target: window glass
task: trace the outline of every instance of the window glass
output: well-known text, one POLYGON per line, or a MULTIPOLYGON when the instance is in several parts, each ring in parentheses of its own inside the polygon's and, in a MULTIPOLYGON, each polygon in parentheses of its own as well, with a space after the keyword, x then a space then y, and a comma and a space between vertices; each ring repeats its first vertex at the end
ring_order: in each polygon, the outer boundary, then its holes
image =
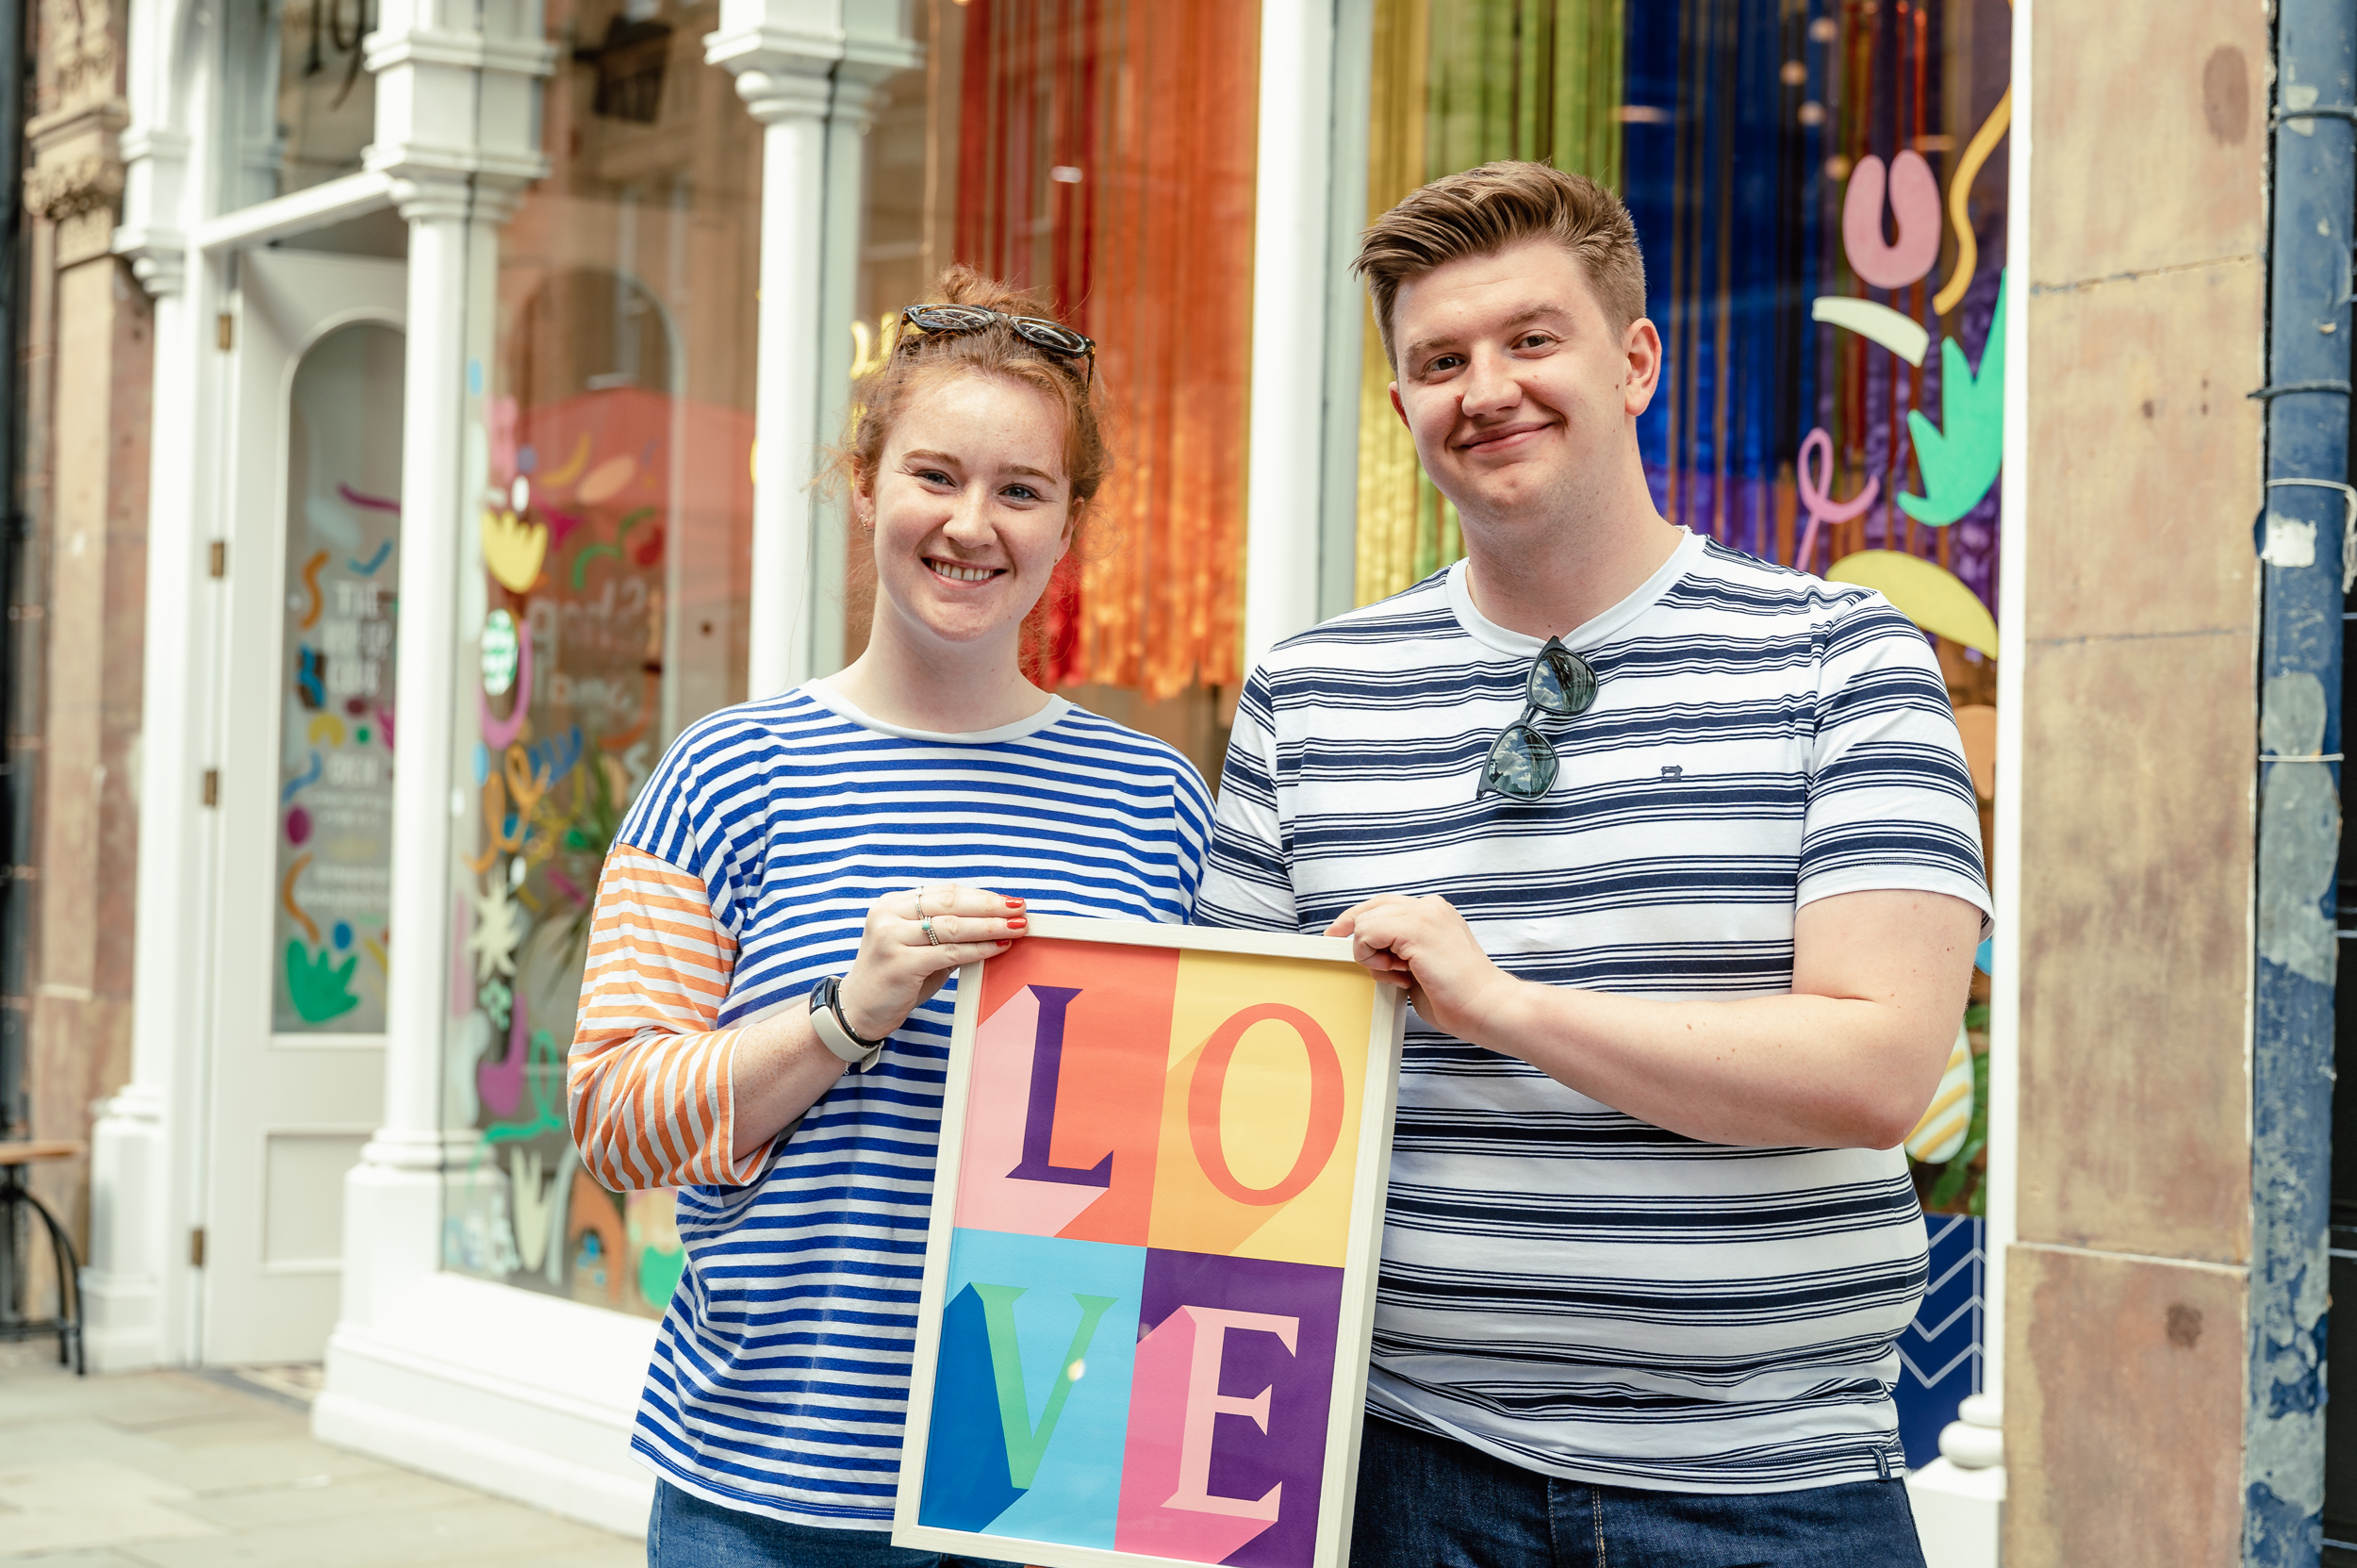
MULTIPOLYGON (((1036 680, 1174 741, 1214 778, 1226 739, 1220 718, 1240 675, 1259 25, 1256 6, 1148 4, 1139 0, 927 0, 916 9, 927 62, 894 82, 871 140, 855 334, 859 366, 891 340, 898 313, 952 260, 1044 293, 1063 318, 1096 338, 1117 463, 1080 547, 1065 560, 1033 620, 1027 654, 1036 680)), ((847 593, 847 655, 865 646, 870 569, 853 550, 847 593)))
POLYGON ((377 0, 232 0, 227 15, 230 91, 224 95, 223 208, 239 206, 294 192, 360 170, 364 150, 374 138, 375 79, 363 66, 363 39, 377 26, 377 0))
MULTIPOLYGON (((1993 831, 1999 473, 2002 444, 2011 15, 2006 0, 1736 0, 1721 5, 1582 0, 1376 0, 1368 148, 1370 219, 1423 182, 1495 157, 1543 158, 1616 187, 1629 206, 1646 258, 1649 311, 1666 348, 1665 376, 1637 432, 1656 501, 1669 519, 1758 557, 1879 588, 1925 630, 1943 670, 1981 804, 1985 856, 1993 831)), ((1927 1462, 1960 1397, 1979 1387, 1979 1288, 1986 1131, 1987 975, 1976 972, 1963 1039, 1932 1112, 1908 1143, 1917 1190, 1931 1220, 1933 1290, 1902 1342, 1901 1428, 1911 1461, 1927 1462)), ((1463 553, 1454 512, 1425 479, 1385 394, 1390 373, 1369 317, 1361 393, 1358 595, 1363 603, 1401 590, 1463 553)))
POLYGON ((336 329, 305 353, 291 386, 283 648, 286 652, 275 910, 273 1029, 281 1032, 381 1032, 385 1026, 395 677, 394 590, 399 575, 404 339, 395 328, 365 322, 336 329))
POLYGON ((726 73, 702 62, 701 39, 718 25, 717 0, 694 6, 551 0, 547 19, 561 62, 546 91, 544 144, 552 173, 531 189, 500 238, 495 351, 478 454, 487 488, 472 502, 484 569, 464 615, 466 692, 455 783, 467 812, 453 881, 463 954, 449 1077, 449 1120, 482 1133, 473 1166, 454 1186, 443 1249, 447 1266, 638 1314, 658 1315, 683 1262, 668 1194, 606 1194, 579 1166, 564 1124, 565 1077, 599 868, 626 809, 683 725, 746 696, 760 137, 726 73))

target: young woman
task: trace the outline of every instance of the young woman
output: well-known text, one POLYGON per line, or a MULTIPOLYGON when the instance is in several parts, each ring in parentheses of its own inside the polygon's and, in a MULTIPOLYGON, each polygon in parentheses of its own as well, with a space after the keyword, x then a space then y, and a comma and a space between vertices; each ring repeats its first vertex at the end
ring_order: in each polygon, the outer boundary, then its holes
POLYGON ((1018 668, 1019 628, 1080 529, 1111 463, 1098 426, 1091 340, 1049 320, 1035 299, 956 268, 938 282, 939 304, 910 307, 898 351, 858 388, 858 413, 843 457, 855 522, 874 553, 877 590, 867 650, 842 673, 710 716, 681 735, 632 810, 602 871, 570 1079, 572 1130, 587 1168, 611 1189, 675 1186, 687 1263, 659 1331, 633 1444, 659 1479, 648 1537, 653 1568, 777 1563, 927 1568, 944 1560, 888 1543, 951 1015, 951 971, 1021 939, 1030 911, 1184 922, 1196 894, 1209 831, 1208 791, 1179 753, 1032 686, 1018 668))

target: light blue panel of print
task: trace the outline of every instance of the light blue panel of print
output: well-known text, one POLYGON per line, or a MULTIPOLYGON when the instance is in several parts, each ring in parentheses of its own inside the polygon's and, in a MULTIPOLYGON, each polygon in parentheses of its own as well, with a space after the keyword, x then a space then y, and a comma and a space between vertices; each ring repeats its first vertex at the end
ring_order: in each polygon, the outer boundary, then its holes
POLYGON ((1143 1247, 960 1229, 953 1234, 947 1297, 956 1301, 972 1286, 984 1315, 991 1367, 985 1378, 961 1377, 962 1385, 1011 1392, 1018 1375, 1024 1406, 1016 1411, 1008 1396, 996 1400, 1017 1497, 985 1527, 991 1535, 1108 1548, 1113 1547, 1146 1257, 1143 1247))

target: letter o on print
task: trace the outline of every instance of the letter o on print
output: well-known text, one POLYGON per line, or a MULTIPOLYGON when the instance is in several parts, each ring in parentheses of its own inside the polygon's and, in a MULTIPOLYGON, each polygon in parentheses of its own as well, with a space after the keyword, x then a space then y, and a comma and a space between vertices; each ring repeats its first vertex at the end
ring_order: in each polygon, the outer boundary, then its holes
POLYGON ((1272 1207, 1289 1201, 1307 1189, 1324 1169, 1339 1142, 1344 1101, 1343 1077, 1339 1057, 1328 1036, 1310 1015, 1288 1004, 1271 1002, 1246 1007, 1231 1016, 1210 1037, 1191 1081, 1187 1119, 1195 1158, 1212 1185, 1234 1202, 1272 1207), (1287 1174, 1269 1188, 1251 1188, 1236 1179, 1226 1159, 1221 1120, 1224 1091, 1232 1057, 1245 1032, 1263 1021, 1280 1021, 1291 1027, 1300 1039, 1307 1057, 1310 1081, 1310 1112, 1300 1150, 1287 1174))

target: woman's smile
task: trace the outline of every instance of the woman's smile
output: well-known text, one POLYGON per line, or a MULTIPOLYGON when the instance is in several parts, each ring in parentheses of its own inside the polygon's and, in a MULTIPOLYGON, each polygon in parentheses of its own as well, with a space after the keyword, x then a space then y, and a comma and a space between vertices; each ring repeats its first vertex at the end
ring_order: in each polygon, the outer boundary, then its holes
POLYGON ((926 556, 925 563, 936 576, 957 583, 982 583, 1005 574, 1006 569, 961 563, 935 556, 926 556))

